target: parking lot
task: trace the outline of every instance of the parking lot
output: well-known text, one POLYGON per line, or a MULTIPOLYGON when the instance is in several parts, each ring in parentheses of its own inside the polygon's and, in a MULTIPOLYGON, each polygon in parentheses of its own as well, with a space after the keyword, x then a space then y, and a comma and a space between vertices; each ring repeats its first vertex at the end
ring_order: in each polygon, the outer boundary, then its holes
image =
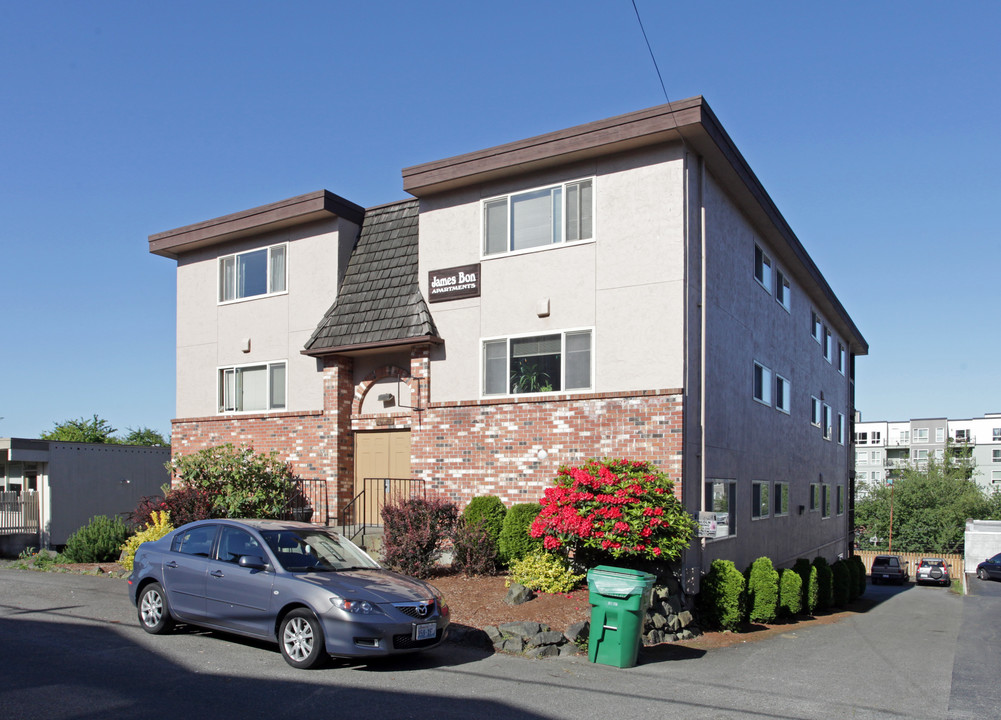
POLYGON ((770 639, 707 652, 681 651, 668 645, 643 652, 639 666, 623 670, 575 660, 555 659, 535 661, 448 644, 425 654, 368 665, 339 663, 321 671, 298 671, 287 666, 274 646, 203 632, 181 631, 169 636, 149 636, 139 629, 121 579, 0 570, 0 650, 6 666, 0 677, 0 717, 48 719, 140 717, 150 714, 222 718, 337 716, 411 718, 459 718, 496 714, 509 718, 834 718, 996 718, 1001 697, 995 686, 1001 667, 993 621, 1001 610, 1001 583, 971 581, 971 595, 965 598, 938 587, 878 586, 866 592, 879 603, 838 623, 788 631, 770 639))

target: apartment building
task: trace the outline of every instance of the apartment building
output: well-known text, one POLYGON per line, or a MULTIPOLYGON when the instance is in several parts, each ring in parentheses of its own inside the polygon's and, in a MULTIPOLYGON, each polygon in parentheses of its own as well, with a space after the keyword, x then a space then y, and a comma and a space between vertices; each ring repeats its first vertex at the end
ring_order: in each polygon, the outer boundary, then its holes
POLYGON ((186 453, 221 442, 252 443, 256 449, 281 451, 301 476, 327 482, 335 511, 357 496, 365 478, 408 478, 462 505, 475 495, 498 494, 507 504, 538 500, 560 466, 607 456, 651 460, 675 478, 677 495, 691 512, 716 512, 719 533, 693 544, 684 560, 687 576, 695 579, 718 556, 744 566, 763 554, 786 566, 803 556, 850 554, 855 358, 868 352, 868 344, 703 98, 698 97, 404 169, 403 186, 410 199, 366 209, 325 190, 150 236, 149 251, 177 260, 177 416, 172 426, 173 452, 186 453))

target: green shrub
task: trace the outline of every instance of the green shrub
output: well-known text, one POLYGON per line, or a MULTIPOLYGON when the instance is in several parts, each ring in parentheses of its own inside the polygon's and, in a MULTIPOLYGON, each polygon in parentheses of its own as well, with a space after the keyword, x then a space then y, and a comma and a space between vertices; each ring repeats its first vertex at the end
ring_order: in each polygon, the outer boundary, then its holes
POLYGON ((830 566, 832 577, 832 603, 835 607, 842 608, 848 604, 849 598, 849 587, 851 580, 849 571, 844 560, 838 560, 830 566))
POLYGON ((151 515, 150 520, 145 529, 138 532, 128 538, 121 548, 121 563, 129 572, 133 569, 135 554, 139 547, 143 542, 159 540, 174 529, 170 521, 168 512, 162 511, 154 511, 151 515))
POLYGON ((800 612, 802 605, 802 580, 799 574, 791 569, 785 569, 781 571, 779 589, 778 616, 788 619, 794 617, 800 612))
POLYGON ((834 601, 833 592, 833 578, 831 569, 825 558, 819 556, 814 559, 813 564, 817 571, 817 584, 818 588, 817 605, 817 609, 823 610, 831 607, 834 601))
POLYGON ((708 572, 702 581, 699 596, 699 605, 703 619, 710 626, 728 630, 738 630, 743 622, 745 602, 745 578, 729 560, 718 559, 713 561, 708 572))
POLYGON ((530 589, 547 593, 564 593, 572 591, 581 585, 585 578, 586 574, 575 574, 568 566, 566 562, 562 557, 551 553, 537 552, 512 562, 510 568, 510 579, 530 589))
POLYGON ((62 555, 63 561, 71 563, 84 563, 113 562, 118 560, 121 547, 130 535, 130 529, 120 517, 109 518, 103 514, 92 518, 87 525, 83 526, 70 536, 62 555))
POLYGON ((471 523, 482 520, 485 528, 492 538, 494 547, 498 546, 499 538, 507 510, 500 498, 492 495, 478 496, 471 499, 462 512, 462 517, 467 523, 471 523))
POLYGON ((497 553, 494 538, 487 528, 484 519, 469 520, 462 516, 456 524, 453 539, 453 552, 452 567, 467 576, 496 574, 497 569, 497 553))
POLYGON ((857 568, 857 578, 858 584, 857 597, 864 595, 866 588, 866 572, 864 562, 860 556, 856 555, 851 558, 854 564, 857 568))
POLYGON ((296 478, 287 462, 280 460, 276 451, 266 454, 255 454, 251 447, 238 448, 229 444, 204 449, 189 455, 175 457, 168 466, 183 485, 209 492, 213 502, 213 513, 217 516, 236 518, 279 518, 296 490, 296 478))
POLYGON ((859 587, 858 578, 859 568, 853 557, 844 561, 844 565, 848 572, 848 601, 851 602, 859 597, 859 587))
POLYGON ((747 574, 747 597, 748 619, 752 622, 770 623, 774 621, 776 616, 779 596, 779 574, 774 568, 770 559, 766 557, 759 557, 752 565, 747 574))
POLYGON ((531 525, 540 512, 542 507, 540 503, 519 503, 513 505, 505 514, 498 542, 498 552, 499 560, 504 564, 509 564, 515 560, 519 560, 532 553, 542 551, 542 540, 538 538, 533 538, 530 534, 531 525))
POLYGON ((436 498, 402 498, 385 503, 381 512, 384 528, 382 555, 383 563, 391 569, 420 578, 429 577, 436 568, 446 541, 452 534, 458 515, 456 504, 436 498))
POLYGON ((805 557, 797 560, 794 565, 793 569, 800 577, 802 585, 802 591, 800 611, 812 616, 817 607, 819 590, 818 585, 818 576, 817 569, 805 557))

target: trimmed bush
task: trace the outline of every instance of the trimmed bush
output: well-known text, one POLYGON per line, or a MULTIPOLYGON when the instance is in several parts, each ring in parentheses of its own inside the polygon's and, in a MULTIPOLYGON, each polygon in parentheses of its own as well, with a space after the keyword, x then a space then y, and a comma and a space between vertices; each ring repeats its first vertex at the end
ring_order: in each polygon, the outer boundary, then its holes
POLYGON ((779 596, 779 574, 774 568, 770 559, 766 557, 759 557, 752 565, 747 574, 747 598, 748 618, 751 622, 770 623, 774 621, 776 616, 779 596))
POLYGON ((848 573, 848 601, 851 602, 859 597, 859 587, 858 578, 859 568, 853 557, 843 561, 848 573))
POLYGON ((471 521, 463 517, 458 519, 453 537, 453 552, 452 567, 468 577, 476 575, 491 575, 497 572, 497 554, 495 542, 482 517, 471 521))
POLYGON ((208 491, 183 485, 172 487, 165 486, 165 493, 163 497, 155 496, 142 498, 135 509, 129 515, 129 524, 136 529, 148 527, 153 521, 153 514, 159 512, 167 512, 176 528, 193 521, 219 516, 214 510, 213 497, 208 491))
POLYGON ((779 592, 778 615, 783 618, 788 619, 795 617, 800 612, 802 605, 802 580, 799 574, 791 569, 783 569, 780 575, 779 592))
POLYGON ((175 529, 170 522, 168 513, 164 511, 154 511, 151 515, 151 519, 146 528, 128 538, 121 549, 120 563, 129 571, 133 569, 135 554, 141 544, 148 541, 156 541, 175 529))
POLYGON ((832 575, 832 602, 835 607, 842 608, 848 604, 849 598, 849 586, 851 581, 850 574, 845 561, 839 559, 832 564, 830 568, 832 575))
POLYGON ((818 585, 818 576, 817 569, 805 557, 797 560, 792 569, 800 576, 802 587, 801 604, 800 611, 812 616, 817 607, 819 590, 818 585))
POLYGON ((542 551, 542 539, 531 537, 530 529, 533 522, 538 515, 542 508, 541 503, 521 503, 512 505, 505 514, 498 544, 498 554, 501 564, 509 564, 515 560, 519 560, 530 554, 542 551))
POLYGON ((103 515, 92 517, 87 525, 80 528, 69 537, 61 559, 69 563, 84 563, 113 562, 118 560, 121 547, 130 535, 130 529, 120 517, 109 518, 103 515))
POLYGON ((858 590, 857 597, 864 595, 866 588, 866 571, 864 562, 860 556, 856 555, 851 558, 851 559, 856 566, 858 571, 857 575, 858 585, 858 590))
POLYGON ((710 626, 726 630, 738 630, 744 618, 745 596, 745 578, 729 560, 718 559, 713 561, 708 572, 702 581, 699 596, 699 605, 703 619, 710 626))
POLYGON ((419 498, 407 499, 401 498, 384 504, 381 512, 384 528, 382 551, 382 562, 391 569, 420 578, 427 578, 434 572, 441 557, 445 542, 452 534, 458 515, 457 505, 437 498, 419 498))
POLYGON ((507 510, 500 498, 492 495, 473 497, 462 512, 462 518, 468 523, 474 523, 482 520, 485 528, 492 538, 494 547, 498 546, 499 538, 507 510))
POLYGON ((831 569, 825 558, 819 556, 814 559, 813 564, 817 571, 817 583, 818 587, 817 608, 821 610, 829 608, 833 605, 833 578, 831 569))
POLYGON ((573 573, 561 556, 552 553, 536 552, 513 562, 510 567, 510 579, 532 590, 548 593, 567 593, 579 587, 587 575, 573 573))

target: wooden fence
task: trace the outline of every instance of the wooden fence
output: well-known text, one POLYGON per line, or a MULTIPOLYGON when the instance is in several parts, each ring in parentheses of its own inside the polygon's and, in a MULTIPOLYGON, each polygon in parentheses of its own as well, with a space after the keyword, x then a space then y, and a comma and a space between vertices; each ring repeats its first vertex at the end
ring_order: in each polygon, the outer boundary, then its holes
POLYGON ((22 492, 12 491, 0 491, 0 534, 39 533, 39 492, 27 490, 22 492))
POLYGON ((930 553, 894 553, 870 551, 855 552, 863 561, 867 575, 871 572, 872 561, 876 556, 890 554, 899 556, 906 565, 911 581, 913 581, 918 563, 923 558, 939 558, 945 561, 949 570, 949 575, 951 579, 963 578, 964 559, 962 555, 955 554, 945 555, 930 553))

